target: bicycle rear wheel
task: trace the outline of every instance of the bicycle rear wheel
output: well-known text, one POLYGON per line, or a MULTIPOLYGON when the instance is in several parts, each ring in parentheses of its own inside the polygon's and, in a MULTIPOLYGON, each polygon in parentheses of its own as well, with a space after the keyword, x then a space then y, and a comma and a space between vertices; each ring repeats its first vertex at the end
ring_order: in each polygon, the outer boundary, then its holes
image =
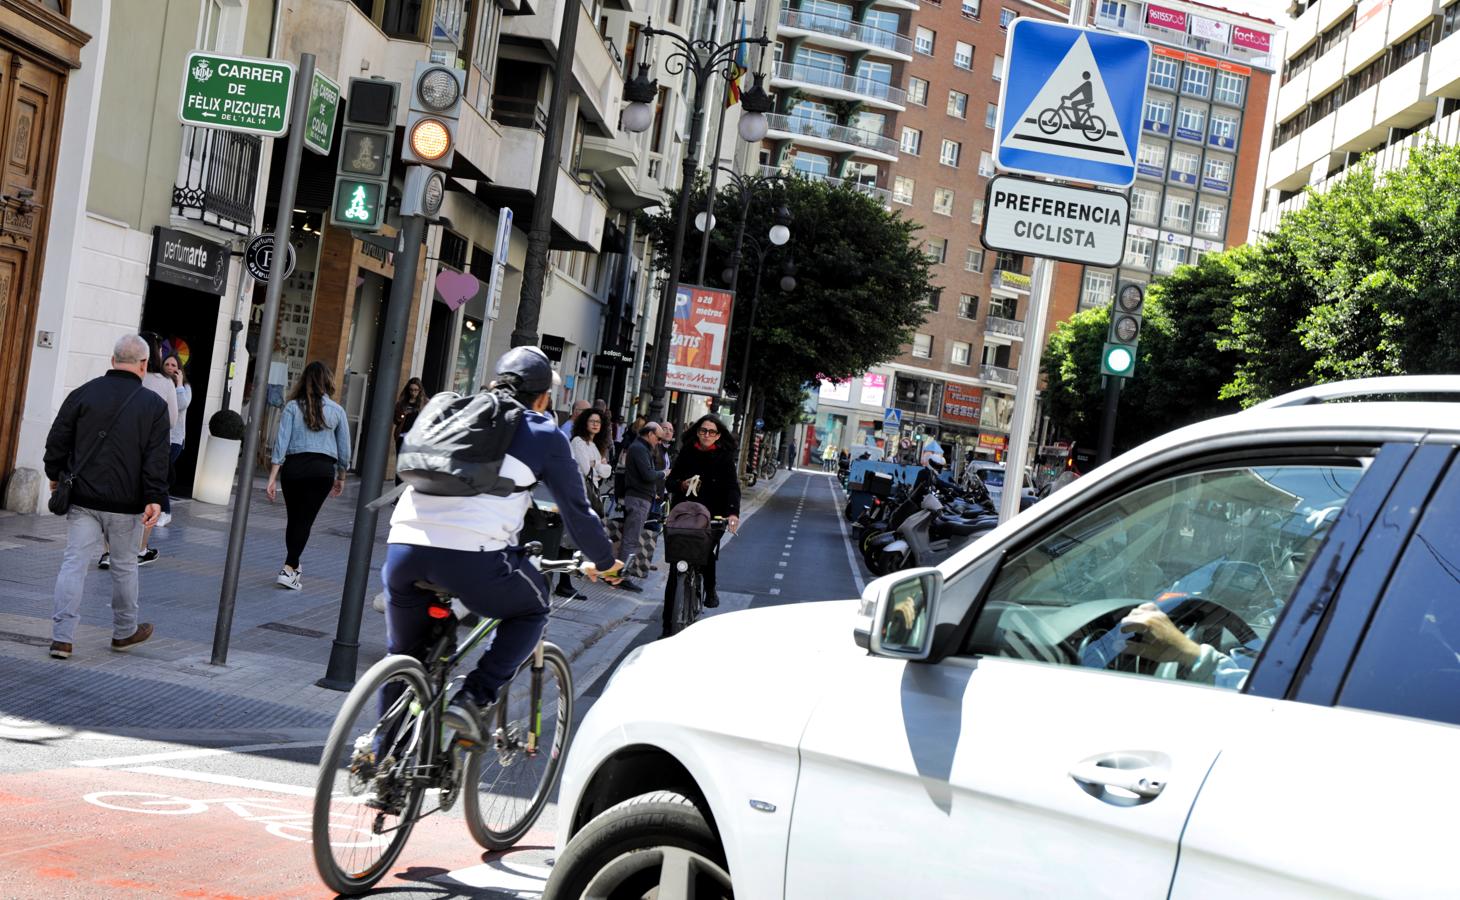
POLYGON ((393 655, 375 664, 348 695, 328 736, 317 775, 312 820, 313 859, 323 882, 339 894, 359 894, 371 888, 386 874, 403 849, 419 813, 425 789, 424 777, 434 759, 436 738, 435 717, 426 707, 430 694, 426 671, 420 662, 409 656, 393 655), (377 697, 387 688, 396 697, 382 716, 377 709, 377 697))
POLYGON ((552 643, 543 644, 543 667, 536 678, 531 658, 500 693, 498 702, 486 715, 488 727, 493 730, 481 751, 470 754, 463 783, 465 817, 474 840, 487 849, 503 850, 518 842, 536 822, 555 786, 571 736, 573 694, 570 668, 565 654, 552 643), (529 736, 535 737, 534 749, 529 749, 529 736))
POLYGON ((698 568, 692 568, 681 577, 679 600, 675 609, 676 634, 695 621, 702 607, 703 592, 702 577, 698 568))

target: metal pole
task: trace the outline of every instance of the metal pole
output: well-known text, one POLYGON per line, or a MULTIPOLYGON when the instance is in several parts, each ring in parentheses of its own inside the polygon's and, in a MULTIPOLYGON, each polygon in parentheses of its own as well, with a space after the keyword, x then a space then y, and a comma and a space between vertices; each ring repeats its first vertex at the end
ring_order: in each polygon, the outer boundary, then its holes
POLYGON ((564 9, 559 35, 554 79, 531 219, 521 288, 515 324, 510 340, 511 347, 536 344, 546 275, 554 205, 570 84, 572 63, 575 55, 580 7, 578 0, 570 0, 564 9))
POLYGON ((1119 399, 1124 379, 1114 376, 1105 376, 1105 385, 1104 410, 1097 453, 1096 465, 1102 465, 1110 460, 1113 455, 1113 449, 1119 399))
POLYGON ((293 87, 290 128, 276 209, 275 248, 259 335, 252 392, 242 451, 241 468, 235 494, 212 650, 211 664, 226 664, 255 471, 260 424, 263 420, 270 365, 282 291, 285 279, 284 268, 289 245, 310 92, 315 70, 315 55, 302 53, 293 87))
POLYGON ((723 131, 730 98, 731 82, 727 79, 724 95, 719 111, 715 139, 709 163, 710 176, 705 207, 705 228, 702 234, 700 255, 696 283, 702 286, 705 284, 705 275, 712 225, 720 167, 719 162, 719 155, 723 140, 723 131))
POLYGON ((758 248, 756 274, 750 297, 750 308, 747 335, 740 376, 742 398, 738 406, 737 413, 740 420, 737 430, 741 437, 741 471, 743 472, 744 453, 746 448, 746 437, 752 420, 749 411, 749 398, 751 393, 748 382, 754 328, 758 302, 758 296, 766 251, 758 248))
POLYGON ((1009 448, 1005 460, 1004 486, 1001 498, 1000 522, 1007 521, 1019 512, 1025 462, 1028 456, 1027 447, 1034 418, 1035 396, 1043 347, 1043 331, 1052 286, 1054 262, 1038 257, 1034 264, 1031 307, 1026 322, 1027 331, 1021 356, 1016 392, 1014 414, 1011 422, 1009 448))
POLYGON ((370 433, 365 436, 358 473, 360 486, 336 635, 325 676, 317 682, 320 687, 345 691, 355 684, 361 620, 375 537, 378 513, 368 505, 380 495, 385 476, 394 403, 400 377, 425 223, 423 216, 404 216, 387 307, 381 330, 381 344, 369 414, 370 433))

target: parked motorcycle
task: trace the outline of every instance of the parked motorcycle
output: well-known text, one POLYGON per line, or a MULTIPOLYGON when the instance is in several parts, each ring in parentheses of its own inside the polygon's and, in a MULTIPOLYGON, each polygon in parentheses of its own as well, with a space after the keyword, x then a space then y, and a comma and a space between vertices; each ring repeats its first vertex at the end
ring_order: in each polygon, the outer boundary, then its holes
POLYGON ((868 569, 878 576, 909 567, 930 559, 932 555, 953 550, 972 538, 991 531, 998 523, 998 518, 986 496, 979 498, 945 483, 908 495, 881 527, 871 534, 864 534, 861 549, 868 569))

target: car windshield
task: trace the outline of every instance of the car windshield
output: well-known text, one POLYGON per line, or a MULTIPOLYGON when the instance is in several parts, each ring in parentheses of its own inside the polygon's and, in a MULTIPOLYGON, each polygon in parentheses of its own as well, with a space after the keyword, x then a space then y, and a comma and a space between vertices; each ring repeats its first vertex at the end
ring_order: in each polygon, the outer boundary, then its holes
POLYGON ((1002 487, 1004 483, 1004 473, 1003 469, 989 468, 978 470, 978 473, 986 486, 993 487, 1002 487))

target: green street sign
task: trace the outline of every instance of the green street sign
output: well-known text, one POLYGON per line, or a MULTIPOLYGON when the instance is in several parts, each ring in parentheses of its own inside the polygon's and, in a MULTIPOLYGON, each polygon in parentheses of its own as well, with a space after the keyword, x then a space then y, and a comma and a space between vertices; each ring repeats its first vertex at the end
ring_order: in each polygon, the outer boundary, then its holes
POLYGON ((316 70, 310 89, 305 131, 303 142, 305 147, 320 155, 328 156, 331 150, 335 124, 341 93, 340 86, 316 70))
POLYGON ((272 137, 282 136, 288 129, 294 65, 283 61, 226 56, 193 51, 187 57, 184 83, 179 105, 179 119, 185 125, 237 131, 272 137))
POLYGON ((1135 345, 1128 345, 1106 342, 1102 352, 1101 375, 1126 378, 1133 375, 1136 359, 1136 349, 1135 345))
POLYGON ((336 183, 329 223, 342 227, 372 231, 379 230, 384 214, 384 199, 381 182, 338 178, 336 183))

